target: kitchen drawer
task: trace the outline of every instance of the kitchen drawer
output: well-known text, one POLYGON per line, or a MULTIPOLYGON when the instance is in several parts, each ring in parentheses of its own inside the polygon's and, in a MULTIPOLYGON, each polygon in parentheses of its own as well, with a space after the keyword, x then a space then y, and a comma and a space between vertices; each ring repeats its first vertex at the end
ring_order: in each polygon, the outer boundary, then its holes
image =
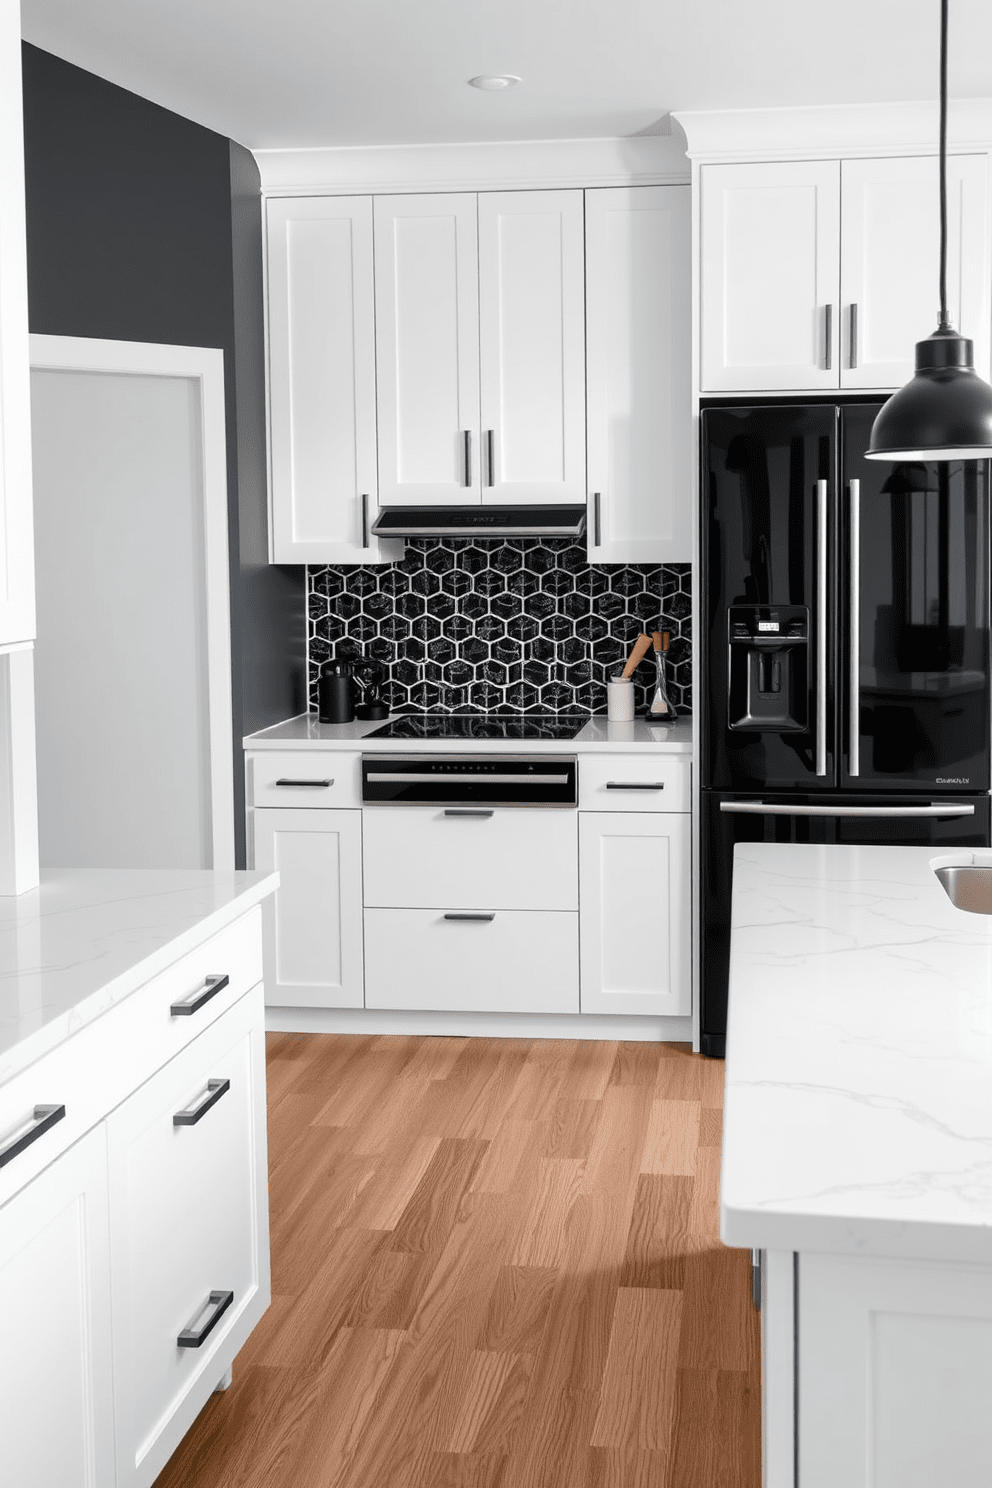
POLYGON ((15 1133, 30 1125, 36 1107, 64 1104, 66 1115, 0 1168, 0 1205, 82 1135, 148 1077, 262 979, 261 907, 256 907, 173 964, 100 1017, 0 1087, 0 1150, 15 1133), (173 1016, 172 1003, 185 1001, 208 989, 207 978, 226 975, 229 982, 190 1014, 173 1016))
POLYGON ((689 812, 691 808, 690 764, 687 757, 659 755, 581 755, 579 762, 579 810, 642 812, 689 812))
POLYGON ((363 816, 365 905, 377 907, 506 910, 576 910, 578 902, 578 840, 576 811, 570 809, 402 807, 368 807, 363 816))
POLYGON ((570 912, 496 911, 489 920, 446 919, 451 910, 372 909, 365 912, 366 1004, 367 1008, 540 1013, 575 1013, 579 1012, 578 915, 570 912))
POLYGON ((107 1122, 109 1163, 118 1487, 150 1482, 176 1445, 168 1426, 192 1392, 210 1393, 220 1371, 211 1361, 259 1291, 259 1173, 264 1167, 264 1079, 261 988, 256 988, 223 1018, 197 1038, 115 1111, 107 1122), (179 1335, 217 1314, 218 1295, 234 1295, 198 1346, 179 1346, 179 1335), (177 1113, 190 1122, 176 1125, 177 1113))
POLYGON ((249 804, 258 807, 358 808, 361 804, 360 753, 298 751, 266 752, 249 755, 250 767, 249 804))

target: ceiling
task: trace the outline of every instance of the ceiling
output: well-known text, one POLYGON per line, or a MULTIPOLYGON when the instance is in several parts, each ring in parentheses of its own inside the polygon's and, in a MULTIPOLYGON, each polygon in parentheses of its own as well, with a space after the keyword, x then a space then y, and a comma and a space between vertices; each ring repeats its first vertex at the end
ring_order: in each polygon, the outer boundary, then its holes
MULTIPOLYGON (((504 140, 615 137, 662 129, 669 110, 921 100, 935 96, 939 0, 22 0, 22 31, 28 41, 254 148, 344 146, 504 140), (484 93, 465 85, 474 74, 519 73, 522 83, 506 93, 484 93)), ((992 3, 988 0, 951 0, 951 97, 992 97, 992 3)))

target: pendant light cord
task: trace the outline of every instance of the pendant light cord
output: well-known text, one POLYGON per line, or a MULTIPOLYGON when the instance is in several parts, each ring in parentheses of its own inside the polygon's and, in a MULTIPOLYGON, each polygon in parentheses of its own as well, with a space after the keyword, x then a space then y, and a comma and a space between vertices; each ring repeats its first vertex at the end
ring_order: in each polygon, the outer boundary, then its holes
POLYGON ((940 328, 950 327, 947 305, 947 192, 946 169, 947 139, 947 104, 948 0, 941 0, 940 65, 939 166, 940 234, 939 279, 940 300, 939 323, 940 328))

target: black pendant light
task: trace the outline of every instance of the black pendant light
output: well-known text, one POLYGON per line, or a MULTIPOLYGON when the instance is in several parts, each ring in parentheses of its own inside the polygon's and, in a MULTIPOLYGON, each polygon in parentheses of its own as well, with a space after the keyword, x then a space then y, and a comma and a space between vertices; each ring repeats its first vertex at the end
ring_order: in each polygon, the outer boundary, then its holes
POLYGON ((948 0, 941 0, 939 167, 940 222, 940 306, 938 328, 930 337, 916 344, 916 372, 912 380, 885 402, 874 422, 866 458, 893 461, 916 460, 924 461, 959 460, 992 457, 992 387, 977 375, 973 363, 973 342, 951 328, 947 307, 947 199, 946 176, 948 0))

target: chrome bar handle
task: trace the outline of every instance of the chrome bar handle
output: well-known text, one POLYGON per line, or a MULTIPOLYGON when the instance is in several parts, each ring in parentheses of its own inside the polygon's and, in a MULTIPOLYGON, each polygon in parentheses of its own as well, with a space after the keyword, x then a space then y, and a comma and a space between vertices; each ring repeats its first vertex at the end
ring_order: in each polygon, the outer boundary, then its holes
POLYGON ((366 549, 369 545, 369 497, 368 493, 363 493, 360 498, 361 504, 361 548, 366 549))
POLYGON ((846 806, 767 803, 760 801, 722 801, 719 808, 722 813, 739 814, 879 819, 892 818, 954 818, 975 815, 975 804, 931 802, 928 806, 846 806))
POLYGON ((825 351, 824 358, 824 370, 832 370, 832 339, 833 305, 828 303, 825 307, 824 318, 825 351))
POLYGON ((598 548, 602 544, 601 521, 601 493, 597 491, 593 493, 593 545, 598 548))
POLYGON ((202 1118, 230 1089, 230 1079, 208 1079, 206 1092, 189 1106, 173 1114, 173 1126, 178 1127, 196 1125, 202 1118))
POLYGON ((334 785, 334 778, 312 779, 278 778, 275 783, 276 787, 305 788, 328 788, 334 785))
POLYGON ((855 301, 851 303, 850 310, 849 343, 849 366, 853 369, 858 367, 858 305, 855 301))
POLYGON ((605 788, 609 790, 657 791, 665 789, 665 782, 631 782, 607 781, 605 788))
POLYGON ((446 817, 463 817, 487 819, 493 818, 495 813, 493 809, 458 808, 446 808, 442 814, 446 817))
POLYGON ((816 775, 820 777, 827 775, 827 527, 828 483, 825 479, 816 482, 817 498, 817 573, 816 708, 816 775))
POLYGON ((494 430, 490 428, 487 432, 487 474, 488 478, 487 483, 489 487, 495 487, 495 461, 494 438, 494 430))
POLYGON ((29 1121, 14 1131, 0 1149, 0 1167, 4 1167, 66 1116, 65 1104, 51 1105, 36 1105, 29 1121))
POLYGON ((170 1013, 172 1017, 193 1015, 198 1011, 212 998, 229 985, 229 976, 225 974, 206 976, 203 987, 186 999, 172 1003, 170 1009, 170 1013))
POLYGON ((472 484, 471 455, 471 430, 465 430, 463 434, 464 444, 464 486, 469 489, 472 484))
POLYGON ((489 923, 494 921, 495 917, 495 912, 484 913, 462 912, 450 912, 443 915, 444 921, 463 922, 482 922, 489 923))
POLYGON ((234 1291, 211 1291, 207 1301, 186 1327, 179 1334, 176 1341, 179 1348, 199 1348, 234 1301, 234 1291))
POLYGON ((860 774, 860 480, 852 479, 849 484, 850 528, 849 576, 850 580, 849 615, 849 639, 848 767, 851 778, 860 774))

